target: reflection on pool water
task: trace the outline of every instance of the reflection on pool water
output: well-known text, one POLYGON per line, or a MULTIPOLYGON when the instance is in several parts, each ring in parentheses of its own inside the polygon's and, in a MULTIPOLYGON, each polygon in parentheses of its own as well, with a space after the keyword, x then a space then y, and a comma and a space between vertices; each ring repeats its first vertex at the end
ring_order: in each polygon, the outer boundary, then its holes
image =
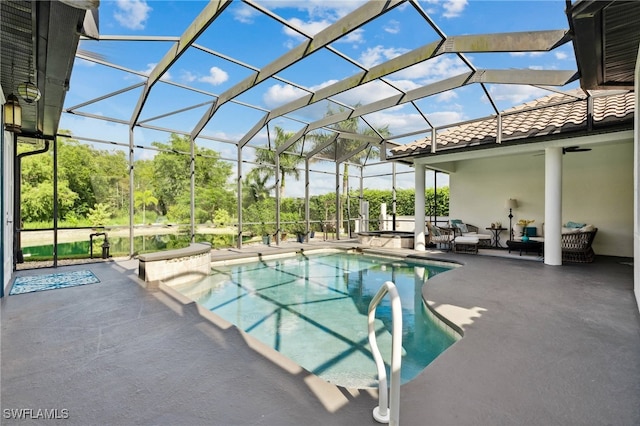
MULTIPOLYGON (((450 268, 410 263, 397 259, 342 252, 302 255, 213 268, 211 275, 198 283, 175 287, 179 291, 256 338, 271 346, 303 367, 329 382, 344 386, 361 388, 377 386, 377 373, 367 339, 367 312, 369 303, 384 282, 390 280, 396 284, 401 299, 403 316, 403 338, 402 383, 411 380, 434 359, 455 341, 454 337, 439 327, 428 315, 422 300, 421 289, 426 280, 450 268)), ((376 311, 376 327, 379 345, 386 363, 390 363, 391 333, 391 309, 389 301, 386 297, 376 311)))

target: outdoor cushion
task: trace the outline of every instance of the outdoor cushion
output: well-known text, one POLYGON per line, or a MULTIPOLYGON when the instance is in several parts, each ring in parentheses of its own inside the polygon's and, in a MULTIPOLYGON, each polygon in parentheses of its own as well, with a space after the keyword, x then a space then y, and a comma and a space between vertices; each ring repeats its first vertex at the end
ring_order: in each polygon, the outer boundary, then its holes
POLYGON ((492 239, 492 236, 488 234, 482 234, 475 232, 464 232, 466 233, 462 233, 462 237, 474 237, 480 240, 487 240, 492 239))
POLYGON ((460 236, 455 238, 455 243, 464 244, 478 244, 479 240, 478 236, 460 236))

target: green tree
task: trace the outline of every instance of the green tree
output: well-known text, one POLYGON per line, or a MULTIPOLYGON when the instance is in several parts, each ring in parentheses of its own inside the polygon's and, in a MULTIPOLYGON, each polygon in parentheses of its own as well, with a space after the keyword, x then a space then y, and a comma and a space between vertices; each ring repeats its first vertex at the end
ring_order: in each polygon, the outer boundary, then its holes
MULTIPOLYGON (((21 218, 25 223, 34 222, 46 222, 52 224, 53 216, 53 182, 50 180, 38 183, 34 187, 29 184, 22 186, 21 207, 21 218)), ((63 218, 69 213, 73 213, 72 207, 79 196, 69 189, 65 181, 58 182, 58 207, 63 218)))
MULTIPOLYGON (((257 150, 256 155, 256 162, 262 163, 255 168, 261 176, 268 178, 275 176, 275 164, 276 150, 285 144, 295 133, 284 131, 281 127, 275 126, 275 139, 273 149, 267 149, 257 150)), ((278 171, 280 179, 280 196, 284 199, 285 189, 285 178, 288 174, 298 181, 300 175, 299 167, 304 161, 304 157, 293 153, 300 151, 302 141, 297 141, 279 156, 279 169, 278 171)))
POLYGON ((272 187, 266 184, 270 176, 262 171, 261 169, 255 168, 248 173, 243 186, 243 206, 247 207, 256 202, 269 198, 272 187))
MULTIPOLYGON (((59 218, 63 219, 72 212, 76 219, 86 217, 90 207, 95 205, 98 201, 109 206, 110 210, 121 208, 128 199, 128 186, 126 182, 128 175, 128 164, 122 151, 99 150, 87 144, 81 144, 76 139, 58 138, 57 142, 58 162, 58 208, 59 218)), ((53 221, 53 148, 46 152, 21 158, 21 196, 23 209, 22 218, 27 225, 32 221, 53 221)), ((18 148, 19 153, 41 148, 20 144, 18 148)))
MULTIPOLYGON (((346 200, 349 189, 349 162, 359 164, 363 164, 366 158, 377 158, 378 154, 376 150, 372 149, 361 149, 363 142, 357 139, 350 139, 346 137, 339 137, 336 141, 321 151, 321 155, 333 159, 341 158, 348 154, 353 154, 349 159, 343 163, 343 167, 342 190, 340 199, 341 203, 340 213, 338 221, 342 223, 344 214, 343 209, 346 205, 346 200)), ((359 117, 352 117, 331 125, 331 128, 343 132, 378 137, 387 137, 391 135, 387 125, 380 128, 374 129, 367 125, 361 126, 359 117)), ((308 135, 314 142, 314 146, 318 147, 325 144, 334 136, 334 132, 322 132, 308 135)), ((324 117, 329 117, 337 113, 329 107, 324 117)), ((344 112, 346 108, 340 107, 338 113, 344 112)), ((354 108, 358 108, 361 104, 357 103, 354 108)))
POLYGON ((153 194, 151 190, 145 190, 143 191, 134 191, 134 204, 136 208, 142 207, 142 224, 146 223, 146 206, 154 206, 158 204, 158 200, 153 194))
POLYGON ((76 140, 65 138, 58 138, 58 161, 59 179, 66 180, 70 189, 78 195, 74 208, 77 214, 86 216, 90 208, 98 203, 106 204, 113 210, 123 208, 123 201, 128 200, 128 162, 125 156, 125 152, 121 150, 99 150, 88 144, 82 144, 76 140))
POLYGON ((89 213, 88 218, 93 227, 102 226, 106 225, 111 215, 109 212, 109 206, 105 204, 101 203, 97 203, 94 207, 89 209, 89 213))
MULTIPOLYGON (((167 214, 173 220, 184 221, 190 218, 190 169, 190 140, 188 136, 180 136, 172 133, 168 143, 154 142, 152 145, 161 150, 153 159, 153 183, 154 193, 158 199, 158 207, 163 215, 167 214)), ((196 146, 194 150, 195 154, 195 196, 198 222, 213 220, 214 213, 217 209, 234 210, 235 202, 234 190, 230 189, 229 179, 232 174, 232 167, 230 163, 221 160, 219 154, 212 150, 196 146)))

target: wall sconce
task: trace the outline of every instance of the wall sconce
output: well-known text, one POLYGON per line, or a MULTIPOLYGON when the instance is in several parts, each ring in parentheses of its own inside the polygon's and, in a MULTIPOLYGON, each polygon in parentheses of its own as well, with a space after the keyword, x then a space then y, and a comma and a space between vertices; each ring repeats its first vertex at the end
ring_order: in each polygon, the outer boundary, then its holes
POLYGON ((21 133, 22 121, 22 112, 20 104, 18 98, 12 93, 7 97, 6 102, 4 106, 4 115, 5 129, 10 132, 17 133, 21 133))

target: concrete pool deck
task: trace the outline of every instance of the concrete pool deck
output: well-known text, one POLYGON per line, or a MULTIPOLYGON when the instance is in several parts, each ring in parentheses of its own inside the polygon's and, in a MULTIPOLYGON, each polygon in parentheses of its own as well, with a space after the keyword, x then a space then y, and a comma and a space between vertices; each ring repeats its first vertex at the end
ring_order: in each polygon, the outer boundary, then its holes
MULTIPOLYGON (((68 410, 68 419, 57 421, 61 424, 300 425, 352 425, 375 424, 370 412, 377 404, 376 391, 344 389, 325 383, 214 315, 157 288, 146 288, 137 275, 138 260, 116 260, 108 262, 17 272, 19 276, 89 269, 102 281, 98 284, 5 297, 1 303, 1 392, 2 424, 36 424, 42 420, 7 420, 6 409, 57 410, 68 410)), ((422 292, 432 307, 463 329, 464 337, 435 360, 417 378, 401 387, 401 425, 564 425, 640 425, 640 318, 633 293, 633 268, 624 259, 600 257, 592 264, 554 266, 516 259, 437 252, 416 253, 411 250, 391 250, 390 254, 415 254, 464 263, 463 267, 438 275, 426 284, 422 292)), ((212 260, 322 247, 318 244, 291 244, 278 247, 254 246, 239 250, 213 250, 212 260)), ((346 247, 356 246, 353 242, 341 242, 346 247)))

